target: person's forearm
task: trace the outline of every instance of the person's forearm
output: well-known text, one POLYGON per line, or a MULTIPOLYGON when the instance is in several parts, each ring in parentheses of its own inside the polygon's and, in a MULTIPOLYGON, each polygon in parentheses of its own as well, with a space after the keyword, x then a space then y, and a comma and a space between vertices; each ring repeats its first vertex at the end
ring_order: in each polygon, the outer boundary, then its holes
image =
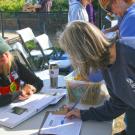
POLYGON ((104 105, 96 108, 92 107, 88 110, 82 110, 80 111, 81 115, 81 119, 84 121, 90 120, 101 121, 109 121, 117 117, 122 114, 127 110, 127 106, 125 104, 113 103, 115 101, 107 101, 104 105))
POLYGON ((43 81, 36 76, 34 75, 36 74, 34 74, 27 69, 26 68, 25 66, 18 62, 17 61, 18 65, 18 72, 20 79, 20 80, 24 81, 25 84, 29 84, 34 86, 36 88, 37 92, 40 91, 43 86, 43 81))
POLYGON ((43 86, 43 81, 40 80, 38 81, 33 85, 36 89, 36 92, 39 92, 43 86))

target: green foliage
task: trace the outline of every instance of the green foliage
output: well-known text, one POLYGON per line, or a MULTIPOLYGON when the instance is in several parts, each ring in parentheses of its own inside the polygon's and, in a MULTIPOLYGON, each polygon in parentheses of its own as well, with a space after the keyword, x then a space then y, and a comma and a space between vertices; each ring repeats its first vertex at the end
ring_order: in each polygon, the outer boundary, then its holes
MULTIPOLYGON (((22 9, 25 3, 25 0, 0 0, 0 11, 22 11, 22 9)), ((69 6, 68 4, 68 0, 53 0, 53 4, 51 10, 52 12, 63 11, 68 11, 68 6, 69 6)), ((93 1, 94 7, 96 9, 98 9, 98 1, 96 0, 93 1)), ((33 0, 33 4, 35 1, 37 0, 33 0)))
POLYGON ((25 2, 25 0, 0 0, 0 11, 18 11, 22 10, 22 8, 25 2))
POLYGON ((29 40, 31 41, 28 41, 25 43, 27 47, 30 51, 37 48, 36 44, 34 40, 29 40))
POLYGON ((95 11, 96 10, 97 10, 99 5, 98 0, 94 0, 93 3, 95 11))
MULTIPOLYGON (((25 0, 0 0, 0 11, 22 11, 22 9, 25 3, 25 0)), ((53 4, 51 10, 52 12, 63 11, 68 11, 68 5, 69 7, 68 2, 68 0, 53 0, 53 4)), ((98 1, 96 0, 93 1, 94 5, 94 8, 97 9, 98 7, 98 1)), ((36 0, 32 0, 32 1, 34 4, 36 0)))
MULTIPOLYGON (((22 9, 25 3, 25 0, 0 0, 0 11, 22 11, 22 9)), ((68 0, 53 0, 53 5, 51 11, 55 11, 53 12, 58 11, 67 11, 68 9, 68 0)), ((37 0, 32 0, 32 3, 35 3, 36 1, 37 0)))
POLYGON ((68 9, 68 0, 53 0, 53 4, 51 10, 52 12, 61 11, 67 11, 68 9))

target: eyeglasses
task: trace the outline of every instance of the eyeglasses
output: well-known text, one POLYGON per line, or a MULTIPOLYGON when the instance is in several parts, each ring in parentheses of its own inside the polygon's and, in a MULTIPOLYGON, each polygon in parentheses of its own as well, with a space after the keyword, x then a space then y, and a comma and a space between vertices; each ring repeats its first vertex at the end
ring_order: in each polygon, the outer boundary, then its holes
POLYGON ((111 13, 112 13, 112 8, 113 0, 110 0, 110 2, 106 8, 105 10, 111 13))

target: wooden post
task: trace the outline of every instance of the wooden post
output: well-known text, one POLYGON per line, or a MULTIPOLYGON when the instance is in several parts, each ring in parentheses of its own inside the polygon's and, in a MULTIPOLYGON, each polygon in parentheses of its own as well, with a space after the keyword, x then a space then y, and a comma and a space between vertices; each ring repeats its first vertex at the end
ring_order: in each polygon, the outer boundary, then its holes
POLYGON ((1 25, 2 37, 3 39, 4 37, 4 30, 3 19, 2 12, 0 12, 1 25))

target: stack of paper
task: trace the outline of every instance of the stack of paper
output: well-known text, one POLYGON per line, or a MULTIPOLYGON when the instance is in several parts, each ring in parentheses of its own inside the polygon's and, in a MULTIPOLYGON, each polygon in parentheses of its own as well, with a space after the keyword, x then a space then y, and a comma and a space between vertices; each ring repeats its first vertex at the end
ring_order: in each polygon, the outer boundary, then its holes
POLYGON ((16 126, 25 120, 29 118, 39 112, 46 107, 53 101, 55 100, 55 97, 51 96, 52 95, 38 94, 33 94, 30 98, 24 101, 19 102, 15 103, 11 103, 11 104, 5 107, 0 108, 0 124, 10 128, 12 128, 16 126))

